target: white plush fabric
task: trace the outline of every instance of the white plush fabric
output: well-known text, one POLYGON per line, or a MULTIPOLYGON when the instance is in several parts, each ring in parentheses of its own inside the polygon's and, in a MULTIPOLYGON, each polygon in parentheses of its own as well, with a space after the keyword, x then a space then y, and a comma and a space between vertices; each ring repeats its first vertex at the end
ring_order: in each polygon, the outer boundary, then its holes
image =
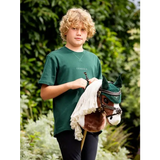
POLYGON ((96 81, 95 81, 89 85, 81 96, 71 116, 71 124, 70 122, 71 128, 75 130, 75 139, 81 141, 83 137, 82 132, 82 131, 79 125, 79 121, 86 115, 96 111, 96 108, 98 108, 97 101, 97 92, 102 84, 102 80, 100 79, 96 81))

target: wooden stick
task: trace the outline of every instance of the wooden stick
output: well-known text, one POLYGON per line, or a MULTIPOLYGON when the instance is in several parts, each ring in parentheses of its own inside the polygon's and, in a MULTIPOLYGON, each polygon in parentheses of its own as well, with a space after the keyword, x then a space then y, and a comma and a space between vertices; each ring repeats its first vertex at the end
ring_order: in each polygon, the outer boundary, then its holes
POLYGON ((84 132, 83 138, 81 144, 81 151, 82 151, 85 140, 87 132, 85 129, 84 132))
MULTIPOLYGON (((81 142, 81 151, 82 151, 85 140, 87 132, 85 129, 84 132, 83 138, 81 142)), ((89 85, 89 80, 87 76, 87 73, 85 71, 84 74, 85 74, 88 85, 89 85)))

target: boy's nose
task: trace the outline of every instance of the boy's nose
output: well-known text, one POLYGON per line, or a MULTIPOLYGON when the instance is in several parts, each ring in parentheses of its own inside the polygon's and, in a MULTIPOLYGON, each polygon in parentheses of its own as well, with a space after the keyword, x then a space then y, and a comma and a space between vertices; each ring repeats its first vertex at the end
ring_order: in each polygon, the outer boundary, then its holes
POLYGON ((77 35, 81 35, 81 30, 79 28, 77 31, 77 35))

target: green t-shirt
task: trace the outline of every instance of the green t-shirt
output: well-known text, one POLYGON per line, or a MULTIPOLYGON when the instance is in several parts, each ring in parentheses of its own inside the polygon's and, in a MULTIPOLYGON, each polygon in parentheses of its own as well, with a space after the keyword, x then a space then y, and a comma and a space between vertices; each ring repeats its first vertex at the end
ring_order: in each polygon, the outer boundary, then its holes
MULTIPOLYGON (((82 78, 86 79, 84 72, 86 72, 89 79, 95 77, 99 79, 102 79, 101 68, 100 62, 97 56, 94 54, 90 52, 85 50, 82 52, 75 52, 65 47, 60 48, 60 49, 53 51, 47 55, 42 75, 39 81, 39 84, 43 84, 50 85, 50 86, 63 84, 77 79, 82 78)), ((54 135, 66 130, 71 130, 70 122, 70 118, 73 111, 81 95, 81 94, 85 91, 81 88, 73 90, 69 90, 64 93, 53 99, 53 110, 55 126, 54 127, 54 135)))

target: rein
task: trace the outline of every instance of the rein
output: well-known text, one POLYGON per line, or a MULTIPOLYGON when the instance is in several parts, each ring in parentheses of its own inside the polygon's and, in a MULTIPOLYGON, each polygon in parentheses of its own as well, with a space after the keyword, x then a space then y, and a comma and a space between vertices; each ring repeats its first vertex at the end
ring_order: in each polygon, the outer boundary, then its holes
POLYGON ((89 85, 89 77, 88 79, 87 74, 88 73, 84 72, 85 76, 86 76, 87 86, 89 85))

